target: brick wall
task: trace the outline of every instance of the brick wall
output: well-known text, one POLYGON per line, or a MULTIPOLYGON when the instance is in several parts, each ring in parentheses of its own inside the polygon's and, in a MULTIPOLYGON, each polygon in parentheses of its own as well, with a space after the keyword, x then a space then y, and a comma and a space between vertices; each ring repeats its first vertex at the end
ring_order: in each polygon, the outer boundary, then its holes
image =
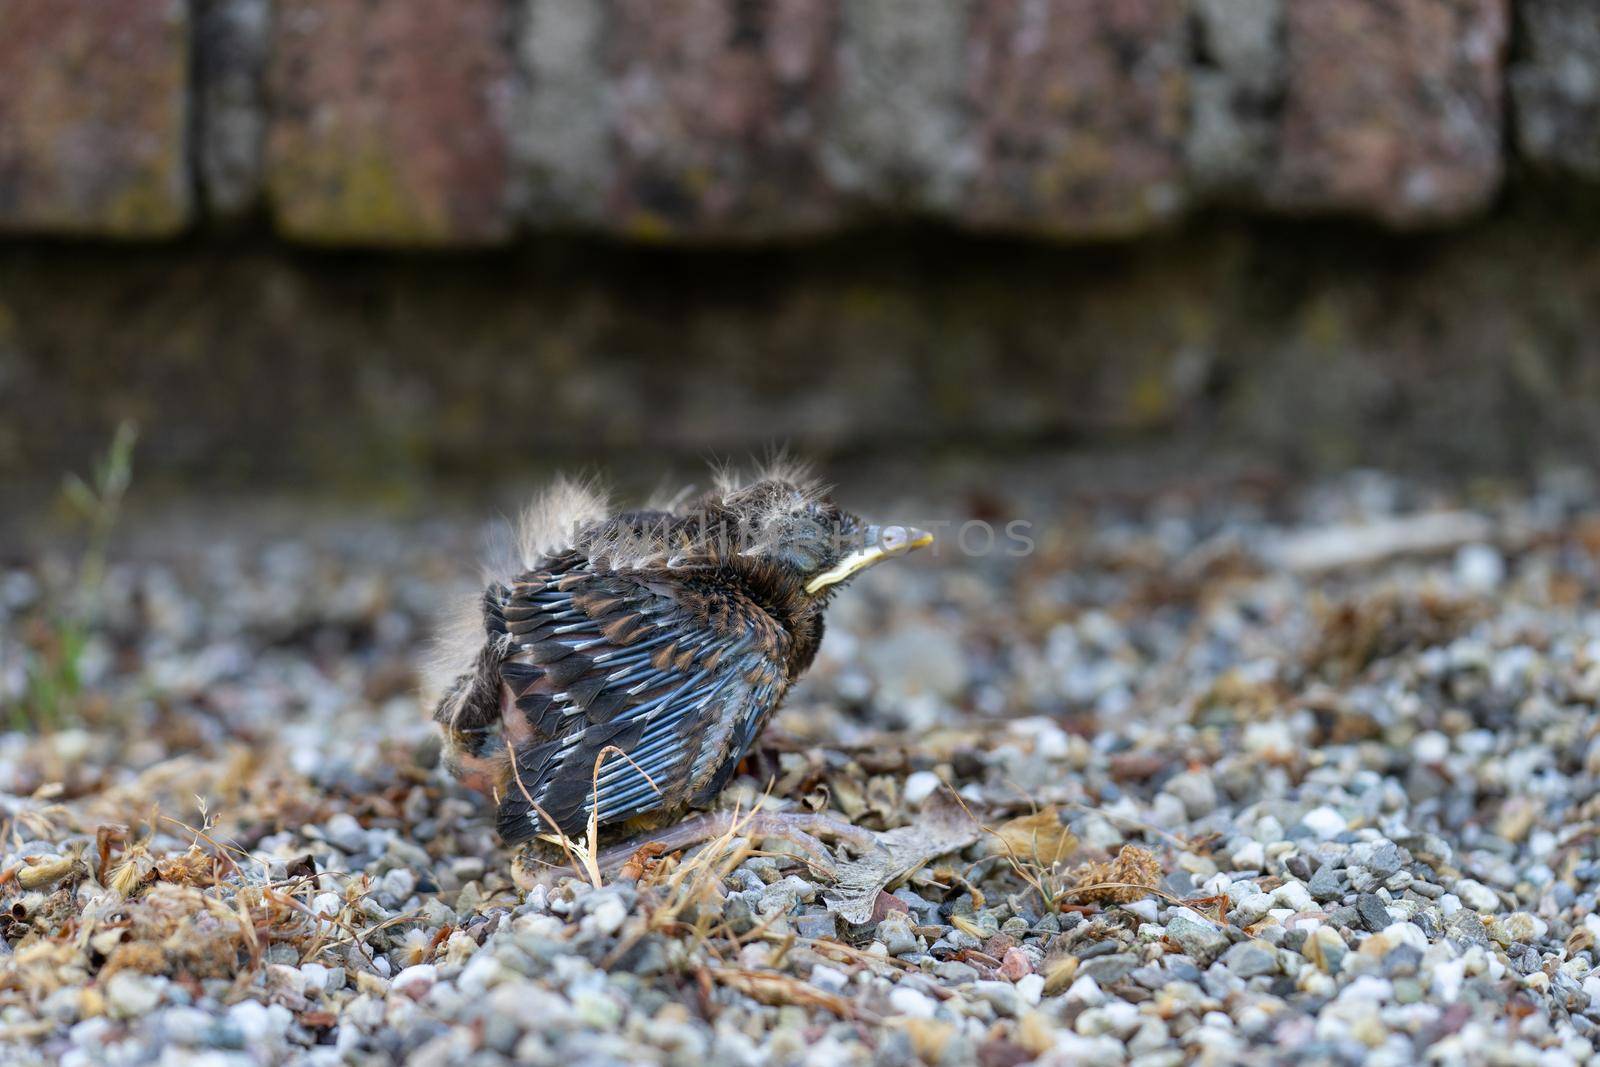
POLYGON ((1458 222, 1484 212, 1508 179, 1531 170, 1600 180, 1600 5, 1580 0, 393 0, 0 0, 0 233, 146 239, 263 217, 285 241, 330 246, 493 246, 545 231, 598 230, 630 239, 694 241, 825 233, 886 219, 931 217, 965 229, 1084 239, 1138 235, 1218 202, 1277 216, 1356 215, 1401 229, 1458 222))

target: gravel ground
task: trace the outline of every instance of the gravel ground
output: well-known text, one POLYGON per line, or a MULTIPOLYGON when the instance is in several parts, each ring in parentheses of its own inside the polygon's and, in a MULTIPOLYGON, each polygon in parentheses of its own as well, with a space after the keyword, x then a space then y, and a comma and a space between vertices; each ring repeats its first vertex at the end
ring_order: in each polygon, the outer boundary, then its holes
POLYGON ((1371 473, 1306 487, 1234 476, 1138 491, 1060 491, 1049 479, 958 478, 895 512, 857 491, 852 500, 883 517, 1028 518, 1033 552, 972 557, 955 550, 878 569, 838 599, 821 656, 724 799, 731 807, 828 812, 878 835, 877 852, 840 851, 828 872, 785 841, 735 830, 682 856, 642 854, 603 885, 559 859, 529 892, 516 889, 484 803, 446 779, 414 676, 431 615, 480 539, 475 523, 273 511, 274 524, 194 505, 128 522, 118 535, 81 649, 58 621, 82 564, 60 547, 0 551, 0 844, 0 1059, 8 1063, 370 1063, 953 1064, 1585 1063, 1600 1046, 1600 802, 1600 494, 1571 472, 1524 486, 1435 491, 1371 473), (25 699, 30 681, 69 662, 79 673, 47 724, 25 699))

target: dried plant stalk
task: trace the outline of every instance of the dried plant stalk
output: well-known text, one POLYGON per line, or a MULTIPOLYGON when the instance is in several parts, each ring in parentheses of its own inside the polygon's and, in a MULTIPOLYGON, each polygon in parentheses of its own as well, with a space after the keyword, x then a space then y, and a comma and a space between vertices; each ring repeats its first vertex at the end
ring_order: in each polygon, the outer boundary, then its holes
POLYGON ((1161 874, 1160 866, 1154 855, 1145 849, 1130 844, 1124 846, 1112 861, 1086 863, 1075 869, 1073 886, 1067 891, 1074 899, 1085 903, 1124 904, 1133 902, 1157 890, 1161 874))

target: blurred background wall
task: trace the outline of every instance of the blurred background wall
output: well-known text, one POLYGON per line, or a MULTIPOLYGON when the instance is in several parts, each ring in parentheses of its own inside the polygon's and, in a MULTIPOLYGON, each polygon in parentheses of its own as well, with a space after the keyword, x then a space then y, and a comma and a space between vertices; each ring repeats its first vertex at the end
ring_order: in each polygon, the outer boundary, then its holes
POLYGON ((743 450, 779 439, 820 454, 1147 443, 1239 452, 1283 465, 1414 464, 1480 470, 1594 456, 1600 435, 1600 9, 1590 0, 117 0, 0 0, 0 478, 46 478, 100 448, 119 418, 141 422, 143 470, 185 479, 297 482, 474 472, 637 452, 743 450))

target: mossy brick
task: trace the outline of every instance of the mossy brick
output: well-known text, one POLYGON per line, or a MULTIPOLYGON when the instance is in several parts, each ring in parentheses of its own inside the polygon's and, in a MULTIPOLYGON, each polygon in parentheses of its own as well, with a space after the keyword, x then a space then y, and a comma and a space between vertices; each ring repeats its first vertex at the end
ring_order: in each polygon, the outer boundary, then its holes
POLYGON ((1394 226, 1412 226, 1460 219, 1480 211, 1498 191, 1504 172, 1503 64, 1509 29, 1508 0, 1285 0, 1284 27, 1286 79, 1275 170, 1269 178, 1268 201, 1288 213, 1334 212, 1376 217, 1394 226))
POLYGON ((266 189, 277 229, 290 239, 326 245, 413 246, 466 246, 498 243, 512 236, 514 198, 509 133, 515 87, 509 5, 496 0, 411 0, 405 4, 372 0, 277 0, 267 82, 266 189))
POLYGON ((608 213, 620 230, 634 237, 745 237, 828 230, 838 222, 838 207, 821 165, 821 125, 830 105, 839 14, 837 0, 774 0, 759 5, 725 0, 613 0, 603 56, 610 76, 617 164, 608 213))
POLYGON ((962 214, 969 225, 1073 237, 1121 236, 1148 230, 1179 211, 1184 203, 1184 141, 1187 116, 1186 3, 1182 0, 993 0, 973 8, 967 73, 969 105, 975 117, 976 176, 962 214))
POLYGON ((973 159, 967 137, 969 112, 964 71, 968 26, 975 0, 876 0, 842 3, 831 106, 823 127, 823 167, 833 188, 853 203, 877 216, 950 215, 959 205, 971 178, 973 159))
POLYGON ((5 0, 0 5, 0 208, 0 232, 139 238, 164 237, 182 230, 191 219, 191 182, 187 170, 188 8, 179 0, 5 0))

